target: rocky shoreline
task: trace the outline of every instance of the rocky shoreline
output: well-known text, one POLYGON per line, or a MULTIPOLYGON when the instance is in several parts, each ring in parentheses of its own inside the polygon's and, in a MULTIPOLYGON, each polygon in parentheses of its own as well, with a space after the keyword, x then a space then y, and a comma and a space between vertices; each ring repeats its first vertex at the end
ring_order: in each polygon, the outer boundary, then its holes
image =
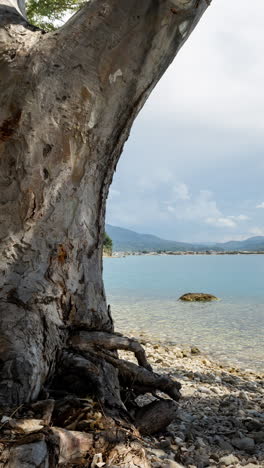
MULTIPOLYGON (((45 388, 39 401, 13 408, 0 408, 0 467, 13 468, 22 467, 91 467, 128 468, 132 467, 173 468, 249 468, 264 467, 264 375, 250 370, 243 370, 218 364, 201 353, 197 347, 182 348, 142 333, 137 337, 145 349, 146 355, 142 356, 143 348, 125 346, 129 351, 119 351, 120 357, 128 361, 135 362, 134 353, 141 352, 140 362, 146 358, 153 369, 159 376, 151 375, 158 378, 164 373, 163 386, 147 386, 149 392, 152 387, 152 393, 139 392, 140 396, 136 399, 136 403, 145 408, 139 409, 136 404, 130 408, 130 414, 135 417, 135 427, 120 421, 105 413, 100 401, 93 395, 86 394, 80 397, 74 394, 50 388, 48 393, 45 388), (173 402, 168 395, 168 381, 173 387, 177 388, 177 398, 173 402), (179 382, 181 386, 181 397, 178 402, 178 394, 179 382), (166 394, 155 389, 162 388, 166 394), (144 406, 153 401, 157 401, 149 406, 144 406), (163 428, 162 432, 157 433, 158 428, 163 428)), ((129 395, 129 391, 134 382, 127 380, 127 387, 123 386, 124 396, 129 395)))
MULTIPOLYGON (((185 467, 189 468, 244 467, 249 468, 264 467, 264 375, 251 371, 244 371, 237 368, 224 366, 213 361, 200 353, 199 349, 194 347, 185 349, 158 341, 142 332, 137 338, 144 346, 148 359, 154 370, 160 374, 168 374, 182 384, 181 395, 175 421, 167 428, 167 432, 153 437, 144 437, 145 446, 152 468, 170 468, 185 467)), ((133 361, 132 353, 120 352, 121 357, 133 361)), ((142 403, 156 399, 152 394, 143 398, 142 403)))

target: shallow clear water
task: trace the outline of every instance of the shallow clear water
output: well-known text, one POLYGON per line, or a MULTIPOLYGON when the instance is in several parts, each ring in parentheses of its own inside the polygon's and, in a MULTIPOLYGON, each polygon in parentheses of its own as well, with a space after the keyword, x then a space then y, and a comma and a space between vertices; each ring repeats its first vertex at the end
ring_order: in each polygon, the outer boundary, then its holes
POLYGON ((144 331, 162 339, 181 345, 196 345, 204 352, 223 362, 227 361, 244 368, 264 370, 264 255, 240 255, 208 256, 199 255, 195 256, 129 256, 125 258, 104 258, 104 277, 107 299, 110 304, 117 329, 140 331, 144 331), (218 296, 221 300, 208 303, 186 303, 176 300, 183 294, 188 292, 205 292, 218 296))

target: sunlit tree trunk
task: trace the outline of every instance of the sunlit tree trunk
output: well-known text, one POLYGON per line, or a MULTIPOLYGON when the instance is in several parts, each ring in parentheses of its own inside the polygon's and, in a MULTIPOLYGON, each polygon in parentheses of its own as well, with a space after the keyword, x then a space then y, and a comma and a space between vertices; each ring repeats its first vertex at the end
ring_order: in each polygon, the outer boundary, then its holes
MULTIPOLYGON (((74 359, 66 355, 72 335, 85 331, 113 332, 113 324, 110 311, 107 307, 102 278, 102 246, 104 235, 105 206, 109 188, 119 158, 133 122, 152 90, 183 44, 207 7, 206 0, 91 0, 57 32, 45 34, 26 23, 23 0, 2 0, 0 4, 0 224, 1 275, 0 294, 0 405, 13 406, 36 399, 42 387, 53 377, 56 366, 63 355, 63 364, 72 368, 74 359)), ((111 397, 104 396, 104 401, 111 406, 116 398, 122 407, 118 386, 117 369, 109 362, 104 366, 101 356, 101 367, 104 378, 98 380, 99 384, 108 381, 107 389, 116 387, 111 397)))

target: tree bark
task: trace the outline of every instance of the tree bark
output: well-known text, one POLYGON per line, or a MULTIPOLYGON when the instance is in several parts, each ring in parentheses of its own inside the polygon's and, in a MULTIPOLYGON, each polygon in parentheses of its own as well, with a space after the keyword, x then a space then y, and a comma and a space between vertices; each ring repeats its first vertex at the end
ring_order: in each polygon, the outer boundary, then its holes
MULTIPOLYGON (((52 378, 62 359, 72 367, 86 368, 86 375, 100 373, 93 382, 113 391, 108 403, 114 405, 115 399, 120 410, 125 408, 120 396, 118 371, 116 347, 111 348, 109 339, 103 342, 108 358, 101 354, 99 365, 96 359, 96 352, 77 356, 69 353, 70 337, 82 331, 102 332, 101 338, 114 333, 110 310, 107 306, 102 278, 102 247, 104 235, 105 204, 114 171, 133 122, 152 90, 191 32, 207 7, 207 0, 185 0, 91 0, 58 31, 46 34, 27 24, 23 0, 0 1, 0 258, 0 406, 13 406, 36 400, 41 390, 52 378)), ((132 343, 132 351, 138 353, 139 364, 146 366, 144 352, 132 343)), ((127 342, 119 341, 121 348, 127 346, 127 342)), ((149 371, 140 368, 141 375, 149 371)))

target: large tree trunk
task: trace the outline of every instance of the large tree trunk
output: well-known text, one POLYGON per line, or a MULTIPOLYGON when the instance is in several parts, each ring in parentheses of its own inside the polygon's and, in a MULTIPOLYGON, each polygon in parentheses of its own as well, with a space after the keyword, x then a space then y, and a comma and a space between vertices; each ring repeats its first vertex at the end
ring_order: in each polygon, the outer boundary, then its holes
MULTIPOLYGON (((93 374, 92 365, 101 371, 93 383, 106 405, 124 407, 119 392, 118 372, 122 374, 114 351, 108 359, 101 353, 101 365, 96 360, 99 354, 93 351, 80 358, 75 346, 73 354, 68 354, 69 338, 83 330, 113 333, 113 324, 110 311, 107 307, 102 278, 102 246, 104 231, 105 205, 113 174, 133 121, 152 90, 206 9, 208 2, 204 0, 91 0, 57 32, 46 34, 26 23, 23 0, 1 0, 0 5, 0 167, 0 246, 1 268, 0 303, 0 405, 12 406, 37 399, 41 389, 53 376, 58 362, 63 382, 62 368, 84 367, 83 359, 93 374)), ((122 373, 127 377, 127 369, 122 373)))

